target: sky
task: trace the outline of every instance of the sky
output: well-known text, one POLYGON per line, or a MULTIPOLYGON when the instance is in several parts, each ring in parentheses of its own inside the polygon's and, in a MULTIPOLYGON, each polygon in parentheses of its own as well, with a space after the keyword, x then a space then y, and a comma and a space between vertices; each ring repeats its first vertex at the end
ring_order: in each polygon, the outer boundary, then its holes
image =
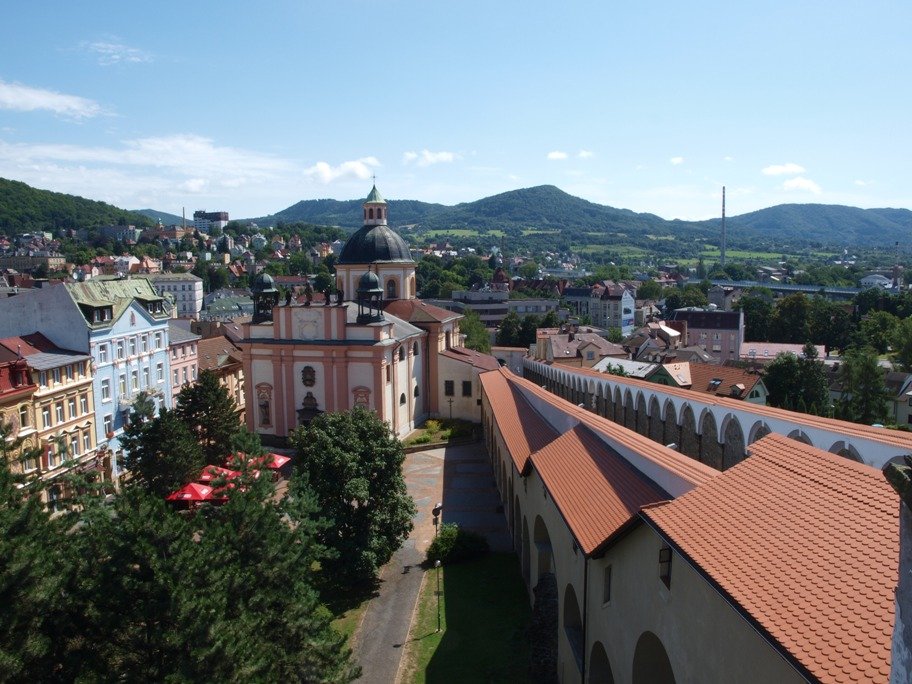
POLYGON ((385 198, 457 204, 519 188, 550 184, 593 202, 671 218, 702 219, 721 215, 721 188, 725 186, 730 217, 785 202, 912 208, 912 39, 912 3, 907 1, 625 2, 338 0, 325 1, 63 2, 8 2, 0 26, 0 176, 133 209, 228 211, 232 219, 269 215, 304 199, 366 197, 373 177, 385 198))

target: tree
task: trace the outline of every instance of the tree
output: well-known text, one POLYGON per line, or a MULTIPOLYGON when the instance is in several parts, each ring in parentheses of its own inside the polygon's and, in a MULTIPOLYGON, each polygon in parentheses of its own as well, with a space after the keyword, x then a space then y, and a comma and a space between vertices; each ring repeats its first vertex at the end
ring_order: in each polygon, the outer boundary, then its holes
POLYGON ((624 339, 622 329, 617 327, 613 327, 608 329, 608 341, 617 344, 621 343, 624 339))
POLYGON ((556 311, 552 308, 542 317, 538 324, 538 327, 545 328, 560 328, 561 323, 556 311))
POLYGON ((518 270, 519 275, 526 279, 532 280, 539 277, 539 265, 534 261, 530 260, 521 265, 518 270))
POLYGON ((843 306, 822 297, 814 297, 810 302, 808 323, 810 340, 824 345, 828 350, 844 350, 848 345, 853 325, 849 314, 843 306))
POLYGON ((764 288, 753 288, 746 291, 737 304, 744 313, 745 323, 745 336, 748 341, 765 341, 769 340, 771 322, 773 313, 772 292, 764 288))
POLYGON ((765 369, 763 379, 769 393, 769 405, 794 410, 804 407, 804 412, 821 415, 828 413, 829 405, 829 395, 827 379, 823 363, 818 360, 816 348, 807 344, 801 357, 788 353, 779 354, 765 369))
POLYGON ((894 315, 885 311, 875 311, 869 313, 860 323, 857 338, 857 346, 870 346, 879 354, 887 353, 889 345, 893 338, 899 321, 894 315))
POLYGON ((892 345, 894 352, 895 365, 902 371, 907 372, 912 372, 912 317, 901 320, 898 322, 893 335, 892 345))
POLYGON ((802 293, 796 293, 785 297, 780 300, 773 313, 770 328, 770 341, 788 343, 798 343, 803 344, 809 341, 809 334, 808 321, 810 308, 808 298, 802 293))
POLYGON ((887 418, 889 393, 884 385, 884 370, 879 365, 876 351, 868 347, 850 349, 843 357, 838 374, 842 395, 839 401, 839 415, 842 419, 864 424, 884 423, 887 418))
POLYGON ((195 436, 175 412, 162 407, 159 416, 146 420, 132 418, 121 439, 125 452, 124 465, 131 474, 130 484, 141 487, 154 495, 163 497, 194 479, 207 463, 200 445, 195 436))
POLYGON ((347 412, 325 413, 293 432, 289 440, 297 451, 297 468, 289 488, 294 496, 304 496, 313 491, 319 514, 327 519, 328 527, 318 534, 318 539, 337 555, 325 563, 332 573, 352 581, 371 580, 407 537, 412 527, 411 519, 417 509, 406 490, 402 469, 404 454, 402 446, 390 429, 375 413, 361 407, 347 412))
POLYGON ((236 403, 214 373, 207 369, 199 373, 197 383, 184 386, 178 395, 175 413, 198 439, 207 463, 220 464, 231 454, 231 439, 240 428, 239 411, 236 403))
POLYGON ((523 346, 520 341, 521 339, 520 327, 521 323, 518 314, 514 311, 510 311, 503 319, 497 333, 496 340, 498 346, 505 346, 510 347, 523 346))
POLYGON ((521 319, 519 337, 517 346, 527 347, 536 343, 537 331, 540 326, 540 318, 534 314, 527 314, 521 319))
POLYGON ((484 326, 476 312, 470 309, 466 309, 463 318, 460 322, 460 332, 466 336, 465 342, 465 346, 470 349, 485 353, 489 353, 491 348, 490 337, 487 330, 484 326))
POLYGON ((647 280, 638 286, 636 295, 637 299, 648 300, 656 300, 661 297, 662 289, 658 283, 652 280, 647 280))

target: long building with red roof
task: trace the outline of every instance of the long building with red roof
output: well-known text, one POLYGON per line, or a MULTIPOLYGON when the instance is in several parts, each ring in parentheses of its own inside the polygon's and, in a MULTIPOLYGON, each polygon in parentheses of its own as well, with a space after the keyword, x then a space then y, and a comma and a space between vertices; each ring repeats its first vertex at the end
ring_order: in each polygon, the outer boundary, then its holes
POLYGON ((482 374, 482 422, 498 488, 533 606, 534 643, 532 674, 534 681, 666 683, 673 682, 797 682, 888 681, 898 562, 898 511, 894 492, 877 469, 773 433, 748 444, 746 459, 722 472, 581 406, 503 368, 482 374))

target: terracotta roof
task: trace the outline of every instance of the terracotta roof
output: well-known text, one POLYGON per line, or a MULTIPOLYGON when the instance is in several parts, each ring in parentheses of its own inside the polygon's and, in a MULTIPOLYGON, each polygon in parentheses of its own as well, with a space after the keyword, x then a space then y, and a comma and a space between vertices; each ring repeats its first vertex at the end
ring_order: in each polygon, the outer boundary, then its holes
MULTIPOLYGON (((758 417, 785 420, 795 424, 842 432, 846 435, 859 436, 873 441, 902 447, 912 451, 912 433, 875 427, 828 418, 799 413, 769 406, 749 403, 723 396, 711 396, 703 394, 698 399, 716 405, 750 412, 758 417)), ((639 388, 653 392, 658 388, 665 394, 686 399, 694 399, 693 391, 666 386, 658 386, 651 382, 628 377, 610 376, 585 368, 553 365, 564 372, 600 380, 608 380, 634 389, 639 388)), ((552 364, 537 362, 547 366, 552 364)))
POLYGON ((462 315, 433 305, 417 299, 399 299, 385 302, 384 311, 411 323, 430 322, 443 322, 462 317, 462 315))
POLYGON ((690 390, 721 396, 730 397, 743 400, 761 379, 759 374, 749 372, 741 368, 700 363, 689 364, 691 380, 690 390), (738 394, 733 394, 731 388, 735 385, 741 385, 744 389, 739 389, 738 394))
POLYGON ((440 355, 461 362, 470 364, 474 367, 485 371, 494 370, 500 367, 500 365, 496 358, 488 354, 484 354, 477 351, 461 347, 454 347, 439 353, 440 355))
POLYGON ((559 434, 526 400, 508 379, 507 371, 501 368, 484 373, 479 376, 485 393, 494 409, 493 416, 516 468, 521 474, 525 471, 530 455, 553 441, 559 434))
POLYGON ((664 536, 774 643, 784 655, 812 678, 827 682, 862 681, 888 681, 890 674, 890 655, 899 549, 898 510, 894 492, 878 470, 771 433, 749 447, 750 457, 709 482, 669 503, 644 510, 642 514, 664 536))
POLYGON ((197 344, 199 370, 215 370, 224 365, 229 361, 229 356, 239 361, 242 357, 241 349, 236 346, 225 336, 211 337, 213 338, 201 339, 197 344))
POLYGON ((608 446, 586 427, 580 424, 532 455, 531 459, 572 533, 585 554, 591 555, 634 517, 643 505, 667 500, 670 496, 632 467, 628 461, 608 446))

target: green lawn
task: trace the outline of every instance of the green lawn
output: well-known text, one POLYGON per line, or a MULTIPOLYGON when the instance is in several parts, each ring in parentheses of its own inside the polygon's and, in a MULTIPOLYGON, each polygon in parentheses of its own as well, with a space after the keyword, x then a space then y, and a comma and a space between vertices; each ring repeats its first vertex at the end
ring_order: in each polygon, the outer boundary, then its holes
POLYGON ((493 554, 481 559, 440 569, 440 607, 442 630, 437 633, 436 570, 426 571, 414 622, 407 646, 403 682, 435 684, 495 682, 499 683, 528 682, 530 655, 527 634, 530 618, 529 600, 521 579, 516 554, 493 554))

